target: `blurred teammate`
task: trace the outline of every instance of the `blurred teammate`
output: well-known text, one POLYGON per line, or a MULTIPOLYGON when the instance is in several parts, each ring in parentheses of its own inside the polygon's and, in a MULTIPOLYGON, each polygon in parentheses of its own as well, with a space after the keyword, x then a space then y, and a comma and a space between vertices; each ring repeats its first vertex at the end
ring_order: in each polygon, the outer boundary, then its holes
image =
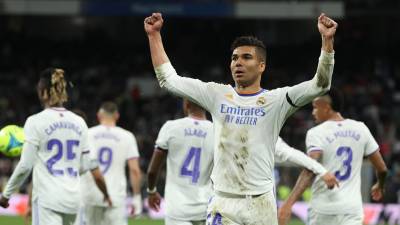
POLYGON ((8 183, 0 200, 1 207, 8 207, 8 201, 13 192, 17 190, 33 169, 32 212, 32 225, 66 225, 73 224, 79 205, 79 171, 80 167, 86 165, 83 160, 88 158, 86 153, 89 153, 88 136, 88 130, 85 121, 80 117, 64 108, 63 105, 67 101, 66 82, 63 69, 58 69, 50 68, 41 73, 37 88, 39 98, 45 109, 41 112, 31 116, 27 120, 24 127, 25 141, 21 158, 8 183))
POLYGON ((208 207, 208 223, 215 224, 227 223, 232 224, 260 224, 264 225, 277 224, 277 215, 275 199, 273 191, 274 182, 273 175, 275 146, 281 128, 288 117, 300 107, 328 90, 330 86, 334 62, 333 39, 338 24, 323 14, 318 19, 318 28, 322 38, 322 50, 316 74, 312 80, 290 87, 286 87, 268 91, 261 88, 260 84, 262 75, 266 67, 266 50, 264 44, 254 37, 238 37, 232 45, 231 68, 232 76, 235 82, 235 87, 214 83, 205 83, 199 80, 179 76, 171 64, 164 49, 160 32, 163 22, 161 14, 153 12, 152 16, 145 18, 144 27, 149 40, 152 61, 160 86, 177 95, 188 99, 198 104, 212 114, 214 125, 214 166, 211 177, 213 182, 215 195, 208 207))
POLYGON ((171 121, 167 121, 162 127, 159 133, 156 142, 156 146, 148 170, 148 184, 149 204, 152 209, 159 210, 160 196, 156 188, 157 179, 159 171, 167 157, 167 174, 165 188, 166 214, 165 221, 166 225, 205 225, 207 203, 212 193, 212 188, 210 176, 213 165, 213 126, 211 122, 207 120, 205 110, 190 101, 184 100, 183 107, 185 114, 187 117, 171 121))
MULTIPOLYGON (((90 171, 95 181, 96 185, 102 193, 104 197, 104 201, 111 207, 112 203, 108 193, 104 178, 101 173, 99 169, 97 164, 94 164, 90 162, 89 157, 86 161, 86 165, 81 165, 79 170, 80 174, 87 172, 85 171, 90 171)), ((28 204, 24 217, 26 222, 28 223, 31 221, 32 211, 32 183, 30 183, 28 188, 28 192, 29 196, 28 204)), ((86 114, 82 111, 78 109, 73 109, 72 112, 83 118, 86 123, 87 119, 86 114)))
POLYGON ((309 185, 312 183, 312 195, 309 212, 309 224, 312 225, 361 225, 363 222, 363 213, 361 193, 360 188, 361 182, 360 177, 363 158, 367 156, 375 168, 378 181, 371 189, 372 198, 376 201, 382 200, 387 168, 379 152, 379 147, 369 130, 364 123, 350 119, 344 119, 340 113, 342 103, 339 92, 333 89, 324 96, 316 98, 313 102, 313 115, 316 121, 319 125, 311 129, 307 132, 306 143, 308 154, 313 158, 321 162, 323 166, 336 175, 340 183, 340 188, 328 191, 321 183, 321 179, 316 178, 313 183, 314 175, 306 171, 302 172, 290 196, 282 206, 279 211, 279 217, 280 225, 286 224, 291 215, 291 207, 309 185))
MULTIPOLYGON (((156 146, 148 170, 148 184, 149 204, 152 209, 159 210, 161 197, 157 191, 156 186, 159 171, 167 158, 167 175, 165 189, 166 211, 165 225, 189 225, 204 224, 207 216, 206 214, 207 204, 212 194, 212 190, 210 177, 213 165, 213 126, 211 122, 206 119, 205 111, 197 105, 184 99, 183 109, 187 117, 171 121, 166 122, 161 129, 156 142, 156 146)), ((292 162, 311 170, 318 175, 321 175, 323 180, 329 184, 335 181, 334 175, 329 173, 317 162, 308 157, 303 153, 289 146, 279 137, 276 146, 276 153, 277 161, 287 161, 292 162)))
POLYGON ((93 127, 89 129, 89 140, 93 150, 91 154, 92 163, 97 162, 105 179, 113 205, 109 207, 105 204, 99 190, 94 188, 93 177, 89 174, 85 174, 82 178, 81 186, 84 206, 83 215, 79 222, 88 225, 123 225, 128 223, 126 215, 126 192, 127 186, 125 170, 126 161, 128 165, 131 185, 134 196, 132 204, 135 216, 141 214, 142 210, 142 204, 140 191, 141 179, 141 171, 139 165, 139 155, 136 140, 132 133, 122 128, 116 126, 119 116, 117 105, 111 102, 106 102, 101 105, 97 115, 100 125, 93 127))

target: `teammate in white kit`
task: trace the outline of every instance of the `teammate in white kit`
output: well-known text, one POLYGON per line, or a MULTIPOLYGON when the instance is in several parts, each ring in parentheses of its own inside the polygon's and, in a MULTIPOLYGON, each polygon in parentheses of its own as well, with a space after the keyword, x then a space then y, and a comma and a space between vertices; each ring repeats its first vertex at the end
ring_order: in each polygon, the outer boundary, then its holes
POLYGON ((37 88, 39 98, 45 109, 39 113, 31 116, 27 119, 24 127, 25 141, 21 158, 8 183, 0 200, 0 205, 7 208, 9 198, 19 187, 28 176, 33 168, 32 212, 32 225, 66 225, 73 224, 79 205, 80 196, 79 183, 79 170, 83 163, 83 159, 88 159, 89 148, 88 141, 88 130, 85 121, 77 115, 63 108, 63 104, 67 101, 66 82, 63 70, 50 68, 41 73, 37 88))
POLYGON ((161 14, 155 13, 145 19, 144 25, 149 41, 152 61, 160 86, 177 95, 188 99, 198 104, 212 114, 214 126, 214 166, 211 177, 216 195, 208 205, 209 223, 214 224, 260 224, 264 225, 277 224, 277 218, 276 203, 273 191, 274 183, 273 175, 275 146, 280 130, 286 119, 300 107, 306 104, 329 89, 333 70, 334 60, 333 39, 337 26, 336 22, 322 14, 318 19, 318 28, 322 38, 322 50, 316 74, 313 79, 291 87, 286 87, 268 91, 261 88, 260 83, 262 75, 266 67, 266 50, 264 44, 256 38, 250 37, 241 37, 235 40, 232 46, 231 71, 236 86, 213 83, 207 83, 194 79, 179 76, 171 64, 164 49, 160 32, 163 22, 161 14))
POLYGON ((306 143, 308 153, 311 157, 320 161, 325 168, 334 173, 339 181, 339 188, 332 190, 328 190, 321 184, 321 180, 316 178, 313 183, 314 176, 307 171, 303 171, 299 177, 295 187, 289 197, 279 210, 279 219, 280 225, 284 225, 290 217, 292 206, 308 186, 312 183, 312 195, 309 212, 309 225, 361 225, 363 222, 363 213, 361 193, 361 170, 363 158, 367 156, 375 168, 377 177, 377 182, 371 189, 372 198, 377 201, 382 199, 387 168, 379 152, 379 147, 369 130, 364 123, 350 119, 344 119, 340 113, 341 103, 340 93, 333 89, 327 94, 321 97, 316 98, 313 102, 313 115, 317 123, 322 123, 307 132, 306 143))
MULTIPOLYGON (((214 136, 212 123, 206 119, 205 111, 200 107, 190 101, 184 100, 183 108, 185 113, 188 117, 166 122, 162 127, 156 142, 156 146, 148 170, 148 183, 149 205, 153 210, 159 210, 161 197, 156 188, 157 179, 161 168, 167 158, 167 179, 165 187, 166 215, 165 225, 187 225, 204 224, 207 216, 206 211, 208 201, 212 195, 212 190, 210 177, 213 164, 213 140, 214 136)), ((289 146, 279 137, 277 142, 275 155, 278 161, 285 161, 292 162, 311 170, 317 175, 321 175, 323 180, 328 184, 335 183, 335 177, 324 168, 320 164, 303 153, 289 146)))
POLYGON ((211 122, 206 119, 206 113, 202 108, 191 102, 184 100, 183 109, 187 117, 171 121, 167 121, 162 127, 156 141, 156 146, 148 170, 148 184, 149 204, 151 208, 158 210, 161 198, 156 189, 157 178, 159 172, 167 157, 167 172, 165 188, 166 214, 165 225, 205 225, 207 203, 212 193, 212 188, 210 176, 213 165, 213 126, 211 122))
POLYGON ((128 165, 133 194, 134 194, 132 203, 135 215, 141 214, 142 210, 142 204, 140 191, 141 179, 141 171, 139 165, 139 155, 136 140, 132 133, 116 125, 119 115, 117 105, 111 102, 105 102, 101 106, 97 115, 100 123, 100 125, 93 127, 89 129, 89 140, 93 149, 91 153, 91 159, 97 162, 105 179, 113 206, 109 207, 104 203, 103 198, 99 190, 94 188, 94 181, 92 176, 88 173, 82 176, 81 184, 84 208, 81 222, 88 225, 107 225, 111 224, 116 225, 121 225, 128 224, 126 213, 126 194, 127 184, 125 170, 126 162, 128 165))

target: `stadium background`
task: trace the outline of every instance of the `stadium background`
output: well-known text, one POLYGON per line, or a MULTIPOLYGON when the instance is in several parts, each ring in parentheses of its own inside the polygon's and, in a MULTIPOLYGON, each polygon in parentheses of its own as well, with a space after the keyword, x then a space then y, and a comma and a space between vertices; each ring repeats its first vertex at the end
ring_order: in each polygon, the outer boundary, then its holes
MULTIPOLYGON (((320 38, 316 26, 316 17, 322 9, 340 23, 335 39, 336 61, 333 84, 344 93, 346 102, 344 116, 363 121, 368 125, 377 140, 390 171, 384 203, 400 203, 400 66, 398 54, 400 46, 400 3, 394 0, 308 1, 275 1, 181 0, 159 0, 155 2, 137 1, 85 0, 1 0, 0 7, 0 127, 10 124, 22 125, 28 116, 41 110, 35 91, 38 71, 49 66, 64 68, 73 84, 70 93, 68 108, 79 108, 87 113, 89 126, 96 125, 96 111, 101 102, 108 100, 116 101, 120 108, 121 118, 118 125, 132 131, 138 140, 141 157, 141 169, 145 172, 152 154, 154 142, 160 127, 165 121, 182 116, 180 100, 160 90, 153 74, 146 37, 143 28, 143 18, 154 10, 165 13, 165 23, 163 34, 166 49, 176 69, 182 74, 208 81, 231 82, 228 64, 230 60, 230 43, 236 36, 252 34, 266 42, 268 52, 267 69, 263 79, 263 86, 268 89, 295 84, 313 76, 320 50, 320 38)), ((314 125, 309 105, 300 110, 291 117, 281 131, 281 136, 292 146, 304 150, 305 131, 314 125)), ((289 165, 279 165, 279 187, 292 187, 300 170, 289 165)), ((4 186, 18 160, 0 156, 0 187, 4 186)), ((363 200, 370 202, 368 191, 374 176, 367 162, 363 172, 363 200)), ((6 220, 18 218, 0 217, 0 224, 15 224, 6 220)), ((133 224, 146 224, 143 220, 136 220, 133 224)), ((163 190, 163 182, 159 182, 159 190, 163 190)), ((381 221, 389 216, 382 213, 381 221)))

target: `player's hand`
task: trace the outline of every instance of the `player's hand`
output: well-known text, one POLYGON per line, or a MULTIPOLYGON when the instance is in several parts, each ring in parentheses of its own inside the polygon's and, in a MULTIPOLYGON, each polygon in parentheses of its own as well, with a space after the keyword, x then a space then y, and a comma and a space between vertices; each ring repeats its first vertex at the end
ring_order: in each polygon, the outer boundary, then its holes
POLYGON ((111 198, 109 196, 105 196, 107 197, 104 197, 104 202, 106 202, 107 203, 108 207, 112 207, 113 205, 111 198))
POLYGON ((137 195, 134 195, 132 202, 132 208, 131 215, 136 216, 142 215, 141 214, 143 210, 142 203, 142 199, 140 194, 135 194, 137 195))
POLYGON ((328 172, 322 176, 323 181, 324 181, 327 186, 328 189, 332 189, 336 186, 339 187, 339 184, 336 178, 332 173, 328 172))
POLYGON ((1 196, 0 199, 0 206, 4 208, 8 208, 9 206, 9 199, 5 198, 7 197, 1 196))
POLYGON ((384 188, 379 185, 377 182, 376 184, 372 186, 371 191, 371 195, 373 200, 376 201, 381 201, 383 198, 384 192, 384 188))
POLYGON ((290 220, 292 211, 291 206, 287 205, 285 204, 286 203, 282 204, 278 211, 278 221, 279 225, 284 225, 288 224, 289 220, 290 220))
POLYGON ((337 29, 338 25, 335 21, 328 17, 323 13, 321 13, 321 14, 318 18, 318 29, 321 35, 325 38, 333 38, 337 29))
POLYGON ((163 25, 163 21, 162 14, 160 13, 152 13, 152 15, 150 16, 145 18, 144 23, 144 28, 148 36, 156 33, 159 33, 163 25))
POLYGON ((148 200, 149 206, 152 209, 158 212, 160 209, 161 197, 159 193, 157 192, 153 193, 155 194, 149 194, 148 200))

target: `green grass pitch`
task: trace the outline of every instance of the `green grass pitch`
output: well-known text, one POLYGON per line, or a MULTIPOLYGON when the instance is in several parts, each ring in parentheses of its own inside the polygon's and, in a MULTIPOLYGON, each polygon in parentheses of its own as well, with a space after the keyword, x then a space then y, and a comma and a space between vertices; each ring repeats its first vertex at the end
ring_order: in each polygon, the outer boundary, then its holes
MULTIPOLYGON (((27 225, 22 217, 6 216, 0 216, 0 225, 27 225)), ((129 225, 162 225, 164 224, 162 220, 158 220, 142 219, 138 219, 134 220, 129 220, 129 225)), ((298 220, 294 220, 289 224, 292 225, 304 225, 303 223, 298 220)))

